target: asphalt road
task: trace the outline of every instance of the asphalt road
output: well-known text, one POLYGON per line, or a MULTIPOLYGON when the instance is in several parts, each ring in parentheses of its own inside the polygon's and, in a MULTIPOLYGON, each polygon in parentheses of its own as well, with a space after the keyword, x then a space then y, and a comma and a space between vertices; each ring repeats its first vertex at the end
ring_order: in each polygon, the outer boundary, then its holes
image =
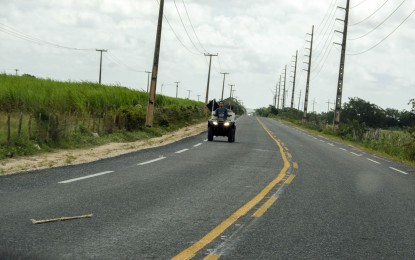
POLYGON ((236 143, 228 143, 226 138, 218 137, 212 142, 206 142, 206 133, 164 146, 82 165, 70 166, 0 177, 0 259, 161 259, 193 257, 199 259, 317 259, 415 259, 415 173, 412 167, 364 153, 354 148, 306 133, 265 118, 243 117, 237 121, 236 143), (85 218, 32 225, 31 219, 40 220, 86 215, 93 214, 93 218, 85 218))

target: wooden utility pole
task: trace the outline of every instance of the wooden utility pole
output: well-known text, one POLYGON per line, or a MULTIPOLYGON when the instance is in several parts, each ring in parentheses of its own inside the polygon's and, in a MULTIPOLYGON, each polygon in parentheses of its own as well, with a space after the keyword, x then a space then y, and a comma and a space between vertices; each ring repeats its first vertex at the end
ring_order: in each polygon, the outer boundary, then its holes
POLYGON ((347 35, 348 26, 349 8, 349 4, 350 0, 347 0, 346 7, 347 8, 339 7, 338 8, 345 10, 345 18, 344 20, 338 19, 336 20, 340 20, 344 22, 343 37, 341 47, 342 47, 341 52, 341 54, 339 72, 337 90, 335 105, 334 120, 333 125, 334 123, 334 129, 339 129, 340 120, 341 102, 342 98, 343 80, 344 76, 345 56, 346 51, 347 35))
POLYGON ((277 97, 278 89, 278 85, 277 83, 275 87, 274 100, 274 106, 277 110, 278 107, 277 106, 277 97))
POLYGON ((278 91, 277 105, 277 109, 279 109, 280 99, 280 95, 281 81, 281 74, 279 78, 278 91))
POLYGON ((178 84, 181 82, 175 82, 176 84, 176 98, 178 98, 178 84))
POLYGON ((147 94, 149 92, 149 88, 150 78, 150 74, 153 72, 145 71, 143 72, 147 73, 148 78, 147 76, 148 79, 147 86, 147 94))
POLYGON ((210 60, 209 58, 209 65, 208 76, 206 92, 205 101, 205 109, 207 109, 206 105, 208 104, 209 89, 210 79, 211 64, 212 56, 218 56, 218 54, 204 54, 205 56, 209 56, 210 60))
POLYGON ((295 90, 296 74, 297 62, 298 50, 296 51, 295 60, 294 70, 293 81, 293 87, 292 91, 291 104, 291 109, 293 108, 294 104, 294 98, 295 90))
POLYGON ((95 50, 100 52, 100 62, 99 77, 99 84, 101 84, 102 67, 102 54, 103 52, 107 52, 109 50, 101 49, 97 49, 95 50))
POLYGON ((284 74, 284 84, 283 91, 283 95, 282 110, 285 106, 285 102, 286 88, 286 73, 287 65, 285 65, 284 74))
POLYGON ((307 79, 305 95, 304 107, 303 122, 303 123, 307 121, 307 113, 308 101, 309 91, 310 81, 311 63, 312 57, 313 39, 314 29, 314 25, 312 26, 311 41, 306 41, 309 42, 310 42, 310 46, 309 50, 310 50, 308 57, 309 59, 307 73, 307 79))
POLYGON ((148 97, 148 102, 146 118, 146 126, 151 127, 152 127, 154 118, 154 113, 155 99, 157 79, 158 72, 159 58, 161 38, 162 27, 163 15, 164 4, 164 0, 160 0, 160 2, 158 22, 155 47, 153 62, 151 82, 149 98, 148 97))
POLYGON ((229 84, 230 88, 231 86, 230 91, 230 108, 228 109, 232 110, 232 100, 233 86, 235 86, 235 84, 229 84))
POLYGON ((221 100, 223 101, 224 92, 225 78, 226 75, 230 73, 225 72, 223 73, 222 72, 219 74, 223 74, 223 83, 222 91, 221 100))

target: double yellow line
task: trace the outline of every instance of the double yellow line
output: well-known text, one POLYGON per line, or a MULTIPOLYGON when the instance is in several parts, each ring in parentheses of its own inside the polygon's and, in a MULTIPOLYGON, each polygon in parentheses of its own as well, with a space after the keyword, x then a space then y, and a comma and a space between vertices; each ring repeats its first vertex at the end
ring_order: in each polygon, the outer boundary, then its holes
MULTIPOLYGON (((284 148, 280 143, 273 135, 267 127, 257 118, 258 122, 262 127, 275 142, 277 144, 284 163, 283 167, 275 179, 273 180, 262 190, 252 199, 236 211, 229 217, 217 226, 207 234, 198 241, 178 254, 171 259, 175 260, 190 259, 195 256, 197 252, 201 250, 226 230, 230 226, 235 223, 238 219, 246 214, 262 200, 286 175, 287 171, 290 167, 290 164, 284 152, 284 148)), ((254 217, 258 217, 262 216, 269 207, 275 202, 277 198, 273 195, 269 200, 262 205, 253 215, 254 217)), ((218 257, 213 255, 209 255, 206 259, 217 259, 218 257)))

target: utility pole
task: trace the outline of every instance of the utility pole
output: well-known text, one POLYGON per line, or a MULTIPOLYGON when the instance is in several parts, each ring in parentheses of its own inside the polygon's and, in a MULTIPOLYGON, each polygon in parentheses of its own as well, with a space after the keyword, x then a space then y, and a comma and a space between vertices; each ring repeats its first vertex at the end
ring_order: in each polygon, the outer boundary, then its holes
POLYGON ((155 48, 153 62, 151 82, 150 91, 148 102, 146 118, 146 126, 151 127, 152 127, 153 123, 154 116, 154 112, 156 89, 158 70, 160 49, 161 37, 163 17, 164 1, 165 0, 160 0, 159 11, 158 23, 157 28, 155 48))
POLYGON ((279 78, 278 91, 277 105, 277 109, 279 109, 280 98, 280 94, 281 82, 281 74, 279 78))
POLYGON ((208 104, 209 87, 210 82, 210 78, 211 64, 212 56, 218 56, 218 54, 206 54, 206 53, 203 55, 208 56, 209 56, 210 60, 209 58, 209 65, 208 76, 206 92, 205 101, 205 109, 207 109, 206 105, 208 104))
POLYGON ((297 111, 298 110, 299 111, 300 104, 301 98, 301 89, 300 91, 298 105, 297 111))
POLYGON ((147 71, 143 71, 148 74, 148 78, 147 76, 148 80, 147 85, 147 94, 149 91, 149 87, 150 79, 150 75, 152 72, 147 71))
POLYGON ((294 104, 294 99, 295 89, 296 75, 297 59, 298 54, 298 50, 296 51, 295 60, 294 70, 293 83, 292 95, 291 100, 291 109, 293 108, 294 104))
POLYGON ((307 114, 308 100, 310 81, 311 63, 312 57, 313 39, 314 29, 314 25, 312 26, 311 41, 306 41, 309 42, 310 42, 310 46, 309 50, 310 50, 308 57, 309 59, 307 73, 307 79, 305 96, 304 107, 303 123, 305 123, 307 120, 307 114))
POLYGON ((282 110, 285 106, 285 102, 286 88, 286 71, 287 65, 285 65, 284 74, 284 84, 283 91, 283 95, 282 110))
POLYGON ((315 97, 313 100, 313 113, 315 113, 314 105, 318 102, 315 101, 315 97))
POLYGON ((345 56, 346 51, 347 35, 348 26, 349 8, 349 4, 350 0, 347 0, 346 7, 347 8, 339 7, 338 8, 345 10, 345 18, 344 20, 338 19, 335 20, 340 20, 344 22, 343 37, 341 47, 342 47, 341 52, 340 64, 339 71, 338 82, 336 98, 335 104, 334 121, 334 129, 339 129, 340 119, 341 102, 342 98, 343 80, 344 76, 345 56))
POLYGON ((232 100, 233 86, 235 86, 235 84, 229 84, 230 88, 231 86, 230 91, 230 110, 232 110, 232 100))
POLYGON ((107 52, 109 50, 101 49, 97 49, 95 50, 100 52, 100 63, 99 78, 99 84, 101 84, 101 80, 102 68, 102 54, 103 52, 107 52))
POLYGON ((223 73, 222 72, 219 74, 223 74, 223 83, 222 91, 221 100, 223 100, 224 91, 225 81, 225 76, 230 73, 225 72, 223 73))
POLYGON ((176 84, 176 98, 178 98, 178 84, 181 82, 175 82, 176 84))
POLYGON ((273 103, 275 108, 277 108, 277 98, 278 88, 278 84, 276 84, 275 89, 274 98, 274 102, 273 103))
POLYGON ((190 99, 190 96, 191 90, 187 90, 188 92, 188 99, 190 99))

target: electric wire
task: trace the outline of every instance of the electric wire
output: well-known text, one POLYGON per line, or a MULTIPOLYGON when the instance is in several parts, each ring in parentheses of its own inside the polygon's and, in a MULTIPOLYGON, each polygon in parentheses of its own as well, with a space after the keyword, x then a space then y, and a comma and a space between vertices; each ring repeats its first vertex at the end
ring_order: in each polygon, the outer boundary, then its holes
POLYGON ((415 9, 397 26, 391 33, 390 33, 384 38, 379 42, 368 49, 364 51, 357 53, 348 53, 345 55, 358 55, 363 54, 373 49, 379 45, 383 42, 391 35, 403 24, 404 24, 415 11, 415 9))
POLYGON ((70 47, 58 44, 48 41, 20 32, 13 28, 2 23, 0 23, 0 31, 20 39, 24 40, 44 46, 48 46, 57 48, 62 49, 78 51, 94 51, 97 49, 89 48, 80 48, 70 47))
POLYGON ((378 25, 371 30, 365 34, 355 38, 351 38, 347 40, 353 41, 351 40, 357 40, 362 38, 368 35, 374 31, 387 21, 403 4, 406 0, 403 0, 393 12, 388 16, 378 25))
POLYGON ((143 70, 139 70, 135 69, 131 66, 128 65, 122 61, 117 57, 109 51, 106 53, 108 54, 108 58, 118 65, 121 66, 122 66, 126 68, 131 71, 138 72, 144 72, 142 73, 146 72, 143 70))
MULTIPOLYGON (((166 15, 164 13, 163 16, 169 26, 176 38, 182 46, 183 47, 190 53, 196 55, 201 55, 198 53, 196 53, 190 50, 182 41, 178 36, 177 34, 170 23, 166 15)), ((156 1, 159 6, 160 4, 158 0, 154 0, 156 1)))
POLYGON ((198 42, 202 48, 206 53, 209 53, 204 47, 199 38, 194 27, 192 22, 191 21, 186 5, 184 1, 185 0, 182 0, 183 5, 188 19, 194 34, 195 35, 198 42))
MULTIPOLYGON (((318 24, 320 25, 316 26, 316 32, 318 32, 320 28, 320 27, 326 19, 327 14, 328 14, 330 9, 331 9, 333 4, 335 0, 332 0, 327 10, 326 11, 325 16, 324 14, 322 21, 318 24)), ((336 0, 336 4, 337 2, 337 0, 336 0)), ((323 27, 324 29, 324 26, 323 27)))
MULTIPOLYGON (((328 37, 332 34, 327 32, 332 31, 336 23, 336 19, 332 19, 334 18, 336 14, 337 8, 334 8, 332 13, 330 14, 329 19, 327 19, 326 23, 330 20, 334 21, 331 24, 329 23, 325 30, 323 34, 324 35, 328 37)), ((323 41, 324 37, 320 38, 322 39, 320 41, 319 34, 317 34, 316 36, 315 47, 316 45, 315 49, 318 50, 320 46, 323 41)))
POLYGON ((362 1, 354 6, 350 7, 350 9, 351 9, 355 8, 359 6, 367 0, 362 0, 362 1))
POLYGON ((204 53, 200 51, 193 41, 189 34, 185 25, 181 16, 178 8, 176 2, 176 0, 173 0, 173 2, 175 6, 175 8, 180 19, 180 20, 185 32, 189 39, 191 43, 198 53, 202 54, 204 53))
POLYGON ((375 10, 372 14, 360 21, 352 24, 349 24, 350 27, 353 26, 357 25, 364 22, 365 21, 369 19, 381 9, 389 0, 386 0, 382 5, 375 10))

